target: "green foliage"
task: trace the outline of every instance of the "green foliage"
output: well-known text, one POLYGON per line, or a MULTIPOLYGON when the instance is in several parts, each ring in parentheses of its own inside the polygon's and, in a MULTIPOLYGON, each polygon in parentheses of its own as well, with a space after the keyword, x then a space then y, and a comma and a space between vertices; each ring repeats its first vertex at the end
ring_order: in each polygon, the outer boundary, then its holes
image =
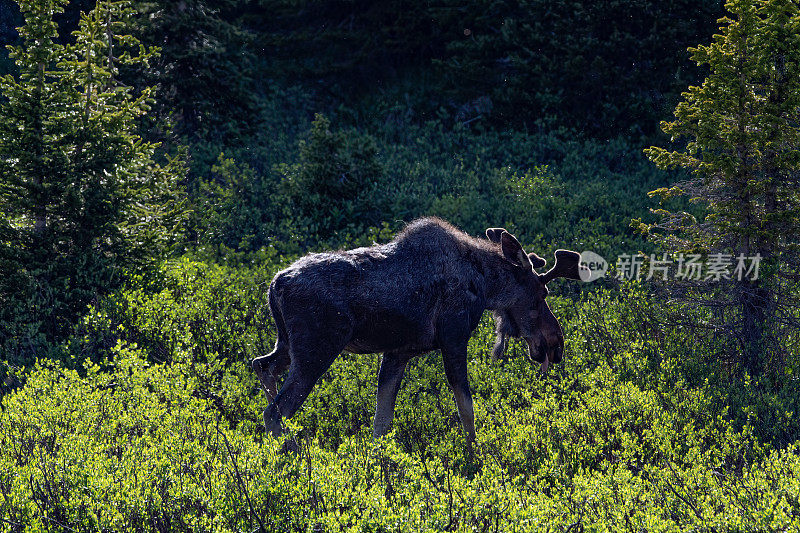
MULTIPOLYGON (((523 175, 545 164, 564 184, 565 203, 576 215, 562 217, 543 227, 539 213, 530 239, 576 234, 589 243, 600 239, 604 246, 647 247, 628 230, 626 220, 639 215, 644 204, 637 189, 665 185, 665 176, 634 161, 639 146, 616 135, 637 139, 649 116, 671 99, 672 86, 694 77, 675 66, 687 36, 703 31, 712 8, 684 10, 651 5, 556 3, 553 13, 540 13, 542 6, 468 5, 453 9, 448 6, 274 2, 265 7, 239 1, 219 2, 136 2, 144 16, 130 21, 141 41, 162 47, 161 57, 145 68, 127 69, 119 74, 128 84, 158 83, 163 89, 151 115, 174 119, 174 136, 146 121, 146 138, 189 143, 188 185, 195 214, 191 227, 195 241, 218 257, 276 247, 291 253, 325 245, 335 247, 385 222, 394 231, 405 221, 424 214, 442 214, 475 233, 498 223, 500 197, 507 195, 502 176, 523 175), (330 179, 339 164, 376 169, 378 186, 373 198, 363 189, 357 202, 335 200, 338 190, 322 212, 294 204, 315 201, 319 183, 330 179), (549 51, 508 67, 508 50, 552 40, 549 24, 565 29, 554 33, 573 42, 546 46, 549 51), (305 149, 298 149, 298 140, 307 135, 310 115, 322 111, 335 122, 327 146, 308 137, 305 149), (541 109, 527 101, 553 99, 564 99, 551 129, 506 130, 538 121, 541 109), (575 122, 588 126, 587 115, 609 126, 602 143, 574 137, 575 122), (574 52, 584 64, 596 53, 603 57, 587 79, 585 66, 561 60, 574 52), (481 36, 481 23, 492 25, 494 18, 510 21, 500 38, 490 31, 481 36), (661 59, 616 60, 615 51, 620 46, 637 58, 649 51, 661 59), (430 58, 440 58, 447 66, 443 72, 430 68, 430 58), (464 77, 486 69, 479 83, 464 83, 464 77), (597 91, 617 102, 594 105, 597 91), (627 79, 620 94, 605 87, 627 79), (544 20, 535 28, 524 25, 533 20, 544 20), (664 67, 657 77, 650 66, 664 67), (649 45, 632 45, 640 37, 649 45)), ((528 223, 503 212, 504 223, 525 232, 528 223)))
MULTIPOLYGON (((505 361, 492 361, 493 323, 487 313, 469 343, 468 362, 479 436, 471 458, 437 352, 414 358, 406 371, 390 436, 370 439, 379 356, 342 354, 322 377, 288 429, 300 452, 287 454, 263 429, 262 412, 268 403, 248 363, 271 350, 276 336, 267 305, 267 284, 298 252, 384 243, 406 222, 421 215, 441 215, 474 235, 502 224, 543 257, 559 246, 614 255, 653 248, 627 224, 646 209, 646 192, 686 176, 649 166, 636 139, 648 136, 655 118, 697 74, 683 67, 682 49, 705 33, 719 5, 651 2, 474 2, 464 5, 312 1, 104 2, 81 20, 74 42, 67 37, 82 1, 66 2, 22 2, 31 21, 16 48, 19 76, 4 77, 0 142, 0 215, 0 336, 7 340, 0 368, 0 531, 439 531, 661 531, 796 530, 799 525, 800 442, 797 338, 768 360, 771 373, 736 373, 713 307, 682 303, 636 285, 551 283, 550 303, 567 337, 565 360, 545 376, 538 373, 515 340, 505 361), (189 229, 197 247, 180 259, 144 268, 165 251, 181 219, 179 178, 187 185, 193 208, 189 229), (178 142, 188 142, 188 165, 153 162, 178 142), (36 226, 58 236, 44 241, 36 226), (150 84, 162 87, 156 101, 150 84)), ((747 146, 781 176, 775 193, 790 191, 795 154, 793 60, 777 64, 770 48, 791 59, 795 38, 787 1, 757 2, 776 8, 741 57, 755 80, 736 93, 761 110, 743 131, 747 146)), ((703 52, 717 90, 697 88, 718 109, 675 135, 702 133, 713 146, 703 164, 728 158, 725 77, 716 78, 716 58, 738 57, 735 47, 703 52)), ((776 216, 763 216, 765 235, 779 235, 795 215, 791 196, 776 216)), ((775 182, 765 170, 748 183, 758 195, 775 182)), ((692 293, 696 301, 714 303, 708 295, 692 293)), ((755 200, 760 215, 768 202, 755 200)))
POLYGON ((586 529, 615 532, 623 524, 635 530, 790 530, 797 527, 800 453, 795 443, 800 436, 792 418, 800 399, 790 379, 772 395, 756 394, 751 384, 705 370, 714 358, 714 339, 697 341, 679 328, 658 327, 664 305, 635 285, 620 293, 596 292, 579 301, 557 298, 550 303, 564 325, 567 347, 566 360, 546 377, 539 375, 514 344, 506 361, 491 362, 492 320, 486 315, 469 345, 469 370, 475 398, 478 432, 474 461, 467 456, 452 396, 446 385, 438 353, 412 360, 401 388, 393 433, 375 442, 369 436, 378 358, 342 355, 320 381, 289 428, 301 451, 279 454, 281 443, 264 435, 259 416, 267 401, 241 359, 249 357, 259 330, 269 329, 263 317, 249 320, 241 312, 266 299, 257 282, 268 273, 211 266, 185 260, 166 268, 163 283, 123 295, 86 320, 86 336, 116 331, 105 345, 95 344, 91 352, 107 355, 101 366, 87 361, 78 371, 43 363, 28 375, 25 386, 3 397, 0 417, 0 509, 8 531, 102 530, 235 531, 260 529, 288 531, 497 529, 512 531, 586 529), (221 360, 210 362, 225 343, 232 347, 221 360), (172 362, 154 364, 154 355, 172 362))
POLYGON ((284 85, 301 85, 331 107, 343 106, 359 112, 361 98, 371 100, 399 88, 401 92, 391 99, 395 119, 431 120, 443 106, 456 122, 488 122, 500 128, 531 129, 544 124, 549 128, 567 127, 597 138, 612 138, 619 135, 653 135, 656 122, 673 105, 681 88, 697 79, 698 71, 685 65, 685 48, 713 30, 713 22, 721 13, 719 1, 661 3, 649 0, 630 2, 607 0, 590 2, 573 0, 513 2, 486 0, 424 4, 409 2, 341 2, 326 0, 287 1, 277 0, 267 3, 264 11, 250 10, 241 23, 252 30, 263 51, 258 57, 274 82, 284 85))
POLYGON ((259 87, 260 74, 254 62, 253 35, 239 22, 240 14, 248 3, 240 0, 215 1, 193 0, 179 2, 159 0, 135 0, 138 17, 130 22, 132 31, 145 45, 158 47, 161 53, 152 65, 129 71, 125 78, 137 86, 144 84, 160 86, 161 96, 155 104, 152 117, 168 124, 156 123, 156 136, 164 136, 171 141, 174 134, 180 143, 191 146, 190 191, 196 187, 195 179, 205 174, 222 151, 232 152, 237 157, 253 144, 259 143, 258 138, 267 125, 263 121, 263 92, 259 87))
POLYGON ((273 70, 265 65, 263 55, 266 50, 259 39, 258 25, 251 20, 253 16, 272 17, 273 13, 261 3, 238 0, 215 1, 195 0, 176 2, 165 0, 134 0, 138 15, 130 21, 130 31, 146 45, 157 47, 161 53, 150 64, 121 72, 121 79, 136 87, 154 85, 159 87, 159 94, 148 117, 140 123, 142 135, 147 139, 162 141, 167 148, 177 144, 190 148, 186 188, 191 195, 203 197, 200 189, 214 172, 212 168, 218 161, 221 153, 243 165, 251 167, 260 175, 269 175, 274 165, 285 163, 296 157, 297 138, 308 128, 308 116, 317 108, 306 87, 272 83, 273 70))
POLYGON ((300 152, 298 164, 281 166, 280 173, 284 176, 281 186, 285 197, 284 216, 290 217, 290 226, 306 234, 306 238, 326 239, 345 229, 357 231, 378 223, 382 214, 379 194, 384 171, 377 158, 377 145, 371 137, 351 131, 331 130, 330 120, 321 115, 317 115, 312 125, 308 140, 300 142, 300 152))
POLYGON ((89 359, 99 362, 108 357, 108 350, 120 342, 134 344, 153 362, 172 364, 186 364, 205 398, 211 398, 224 416, 232 422, 247 418, 255 421, 259 418, 251 399, 256 389, 255 377, 250 369, 250 360, 272 350, 275 337, 266 298, 268 284, 281 263, 274 257, 262 257, 264 265, 234 268, 204 263, 186 258, 165 264, 154 281, 137 280, 132 287, 104 300, 81 321, 67 348, 74 368, 89 359))
POLYGON ((0 80, 3 98, 0 125, 0 197, 2 201, 2 239, 0 243, 0 346, 15 364, 27 364, 42 342, 62 340, 87 305, 118 286, 125 270, 140 269, 163 255, 175 237, 184 212, 176 183, 183 173, 181 161, 171 160, 163 167, 154 161, 156 146, 135 135, 135 121, 147 112, 152 92, 149 88, 137 93, 115 81, 120 68, 147 63, 156 51, 141 47, 136 39, 124 33, 125 22, 133 13, 129 2, 102 2, 89 14, 83 15, 73 44, 63 45, 56 43, 57 27, 52 17, 63 9, 64 1, 19 2, 25 20, 19 45, 10 48, 19 69, 18 77, 7 75, 0 80))
POLYGON ((218 245, 230 250, 242 250, 251 251, 273 244, 274 236, 272 230, 284 223, 281 216, 283 209, 281 202, 283 198, 278 192, 278 182, 272 174, 264 175, 255 171, 251 166, 220 154, 218 161, 211 169, 210 179, 201 181, 199 194, 195 198, 198 207, 193 214, 199 242, 206 245, 218 245))
POLYGON ((681 184, 675 189, 658 189, 652 195, 688 194, 708 207, 708 224, 700 226, 691 215, 663 213, 687 223, 685 240, 676 243, 685 247, 728 248, 747 253, 777 253, 777 241, 798 226, 797 185, 791 176, 800 164, 800 153, 796 148, 800 134, 795 118, 800 106, 798 71, 800 67, 800 43, 797 30, 800 25, 800 11, 795 3, 781 1, 729 2, 725 5, 734 18, 721 19, 723 32, 716 36, 712 44, 691 49, 693 60, 702 65, 708 65, 711 72, 701 86, 689 88, 675 111, 675 121, 662 123, 663 130, 674 138, 686 138, 686 149, 672 151, 655 146, 645 152, 661 168, 681 167, 694 172, 694 178, 681 184))
MULTIPOLYGON (((403 223, 425 215, 440 215, 472 234, 481 235, 486 227, 502 225, 514 231, 524 243, 544 250, 560 247, 578 247, 613 256, 623 250, 648 250, 651 245, 629 227, 629 220, 647 208, 646 191, 666 183, 670 175, 650 166, 637 148, 624 139, 602 142, 575 139, 566 134, 540 134, 480 132, 461 127, 450 130, 437 120, 421 126, 410 126, 400 131, 386 130, 374 139, 378 149, 370 159, 353 159, 354 152, 340 138, 344 135, 360 136, 349 130, 333 130, 330 137, 340 136, 339 152, 319 141, 313 153, 304 156, 304 163, 278 166, 275 173, 264 173, 226 157, 219 161, 197 200, 195 212, 200 243, 249 253, 264 247, 290 253, 321 248, 335 248, 351 242, 370 243, 368 226, 398 230, 403 223), (378 188, 369 195, 371 183, 364 184, 365 191, 347 199, 312 206, 303 195, 316 198, 320 191, 339 195, 352 194, 319 186, 322 178, 337 182, 336 165, 379 165, 378 188), (323 218, 334 220, 329 210, 337 210, 337 221, 350 225, 335 232, 315 233, 323 218), (345 222, 341 217, 346 212, 368 212, 367 216, 345 222), (380 206, 377 216, 369 212, 370 204, 380 206), (312 211, 303 217, 297 203, 312 211), (301 181, 300 168, 306 173, 301 181)), ((313 143, 310 138, 304 148, 307 152, 313 143)))
POLYGON ((397 79, 400 71, 428 66, 431 55, 441 51, 443 40, 442 17, 436 6, 412 2, 374 2, 363 0, 347 2, 324 0, 304 0, 300 2, 281 0, 271 0, 261 4, 264 8, 251 10, 246 16, 246 25, 253 28, 263 49, 270 51, 261 58, 272 77, 295 83, 299 81, 310 87, 325 86, 325 97, 342 97, 352 93, 362 94, 375 84, 397 79))
POLYGON ((523 243, 544 250, 560 247, 590 249, 602 254, 613 254, 630 249, 647 249, 648 244, 631 230, 625 213, 639 213, 646 205, 645 191, 669 178, 649 165, 625 139, 603 142, 580 140, 563 133, 531 134, 516 132, 473 132, 466 128, 447 129, 439 122, 431 122, 422 127, 409 127, 397 141, 382 150, 388 175, 390 209, 398 219, 407 220, 427 214, 441 215, 473 235, 482 235, 486 228, 501 225, 513 231, 523 243))
POLYGON ((239 507, 237 481, 232 469, 234 462, 245 470, 244 482, 262 468, 269 471, 261 446, 254 441, 231 435, 228 427, 219 421, 209 401, 197 397, 196 381, 183 373, 180 364, 171 367, 149 366, 134 348, 115 347, 115 372, 103 373, 97 366, 87 365, 82 376, 75 371, 41 368, 30 377, 29 386, 7 400, 9 418, 4 420, 1 438, 9 454, 4 456, 3 493, 4 527, 14 530, 51 531, 72 527, 122 531, 158 529, 191 530, 231 529, 248 521, 248 512, 239 507))
POLYGON ((486 0, 472 3, 466 8, 453 4, 453 25, 462 35, 448 34, 447 53, 440 63, 449 79, 448 87, 462 105, 460 112, 463 120, 476 120, 488 114, 496 123, 517 127, 568 127, 593 137, 608 138, 618 135, 651 136, 653 125, 673 104, 679 91, 698 74, 686 67, 683 51, 699 37, 712 31, 711 23, 720 12, 717 1, 684 1, 674 2, 605 0, 589 2, 571 0, 514 2, 486 0))
POLYGON ((690 87, 675 110, 675 121, 662 123, 662 129, 674 139, 686 140, 685 148, 673 150, 654 146, 644 151, 660 168, 681 168, 693 172, 691 177, 670 188, 657 189, 649 194, 666 199, 684 195, 706 208, 702 220, 685 211, 655 210, 662 220, 653 224, 633 223, 675 251, 725 252, 735 257, 760 255, 765 260, 757 281, 740 279, 735 289, 722 288, 711 303, 718 308, 739 307, 722 324, 743 347, 742 359, 750 372, 761 373, 764 354, 784 351, 794 335, 774 323, 796 325, 796 300, 791 296, 796 288, 784 280, 795 276, 800 266, 797 235, 800 228, 800 186, 796 178, 800 165, 798 114, 800 110, 800 8, 796 2, 777 0, 729 1, 725 5, 733 18, 719 19, 723 25, 711 44, 691 49, 693 61, 709 67, 710 73, 701 86, 690 87))

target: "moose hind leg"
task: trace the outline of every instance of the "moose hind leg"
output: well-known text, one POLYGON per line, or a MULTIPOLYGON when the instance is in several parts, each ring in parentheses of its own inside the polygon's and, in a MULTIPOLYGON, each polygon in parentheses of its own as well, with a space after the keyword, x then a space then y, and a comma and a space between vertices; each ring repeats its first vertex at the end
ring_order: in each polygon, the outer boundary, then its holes
POLYGON ((282 419, 292 417, 300 408, 310 393, 319 378, 328 368, 338 354, 338 352, 318 361, 322 364, 316 364, 310 367, 300 364, 295 364, 290 368, 290 372, 274 400, 264 412, 265 429, 277 437, 283 432, 282 419))
POLYGON ((267 355, 253 359, 252 366, 269 400, 273 401, 277 394, 277 381, 290 365, 290 358, 288 349, 282 342, 278 342, 273 352, 267 355))
POLYGON ((410 354, 400 354, 389 352, 382 356, 381 365, 378 378, 376 409, 373 425, 373 437, 379 437, 386 434, 391 424, 394 414, 396 399, 407 363, 410 358, 410 354))
POLYGON ((344 348, 349 339, 348 325, 340 323, 338 328, 329 323, 327 335, 319 335, 315 333, 299 334, 292 338, 290 352, 291 362, 288 375, 274 400, 264 412, 265 429, 277 437, 282 431, 282 418, 290 418, 298 411, 318 380, 344 348))
POLYGON ((287 300, 284 306, 304 310, 291 318, 285 316, 283 326, 287 334, 290 362, 288 375, 274 399, 264 413, 265 429, 277 437, 283 432, 282 418, 290 418, 298 411, 318 380, 350 341, 352 331, 351 318, 347 310, 315 298, 302 298, 296 301, 287 300))
POLYGON ((277 394, 276 384, 278 379, 290 365, 291 359, 289 353, 289 338, 282 310, 279 285, 284 285, 278 275, 269 286, 268 295, 270 312, 275 323, 277 336, 274 350, 268 355, 253 359, 251 365, 259 380, 270 402, 274 400, 277 394))

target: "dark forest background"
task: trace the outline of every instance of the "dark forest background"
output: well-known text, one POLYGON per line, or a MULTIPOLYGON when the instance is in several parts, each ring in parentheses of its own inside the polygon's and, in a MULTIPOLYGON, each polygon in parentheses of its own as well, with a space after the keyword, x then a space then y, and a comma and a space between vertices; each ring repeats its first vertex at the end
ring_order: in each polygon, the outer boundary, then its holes
MULTIPOLYGON (((547 240, 560 233, 565 243, 588 231, 609 237, 628 233, 626 218, 643 210, 647 202, 643 193, 670 180, 647 163, 641 147, 665 141, 658 122, 669 118, 683 89, 702 80, 703 71, 688 60, 687 47, 710 37, 723 13, 721 2, 475 2, 470 4, 382 2, 133 2, 141 17, 130 30, 146 45, 159 46, 162 55, 149 67, 121 73, 122 82, 138 87, 158 85, 158 97, 140 128, 146 139, 162 142, 165 153, 185 146, 188 166, 185 184, 195 214, 188 228, 193 244, 250 252, 266 246, 291 246, 289 233, 304 235, 297 252, 333 236, 357 235, 369 227, 429 214, 444 214, 474 234, 489 224, 512 223, 530 243, 540 234, 547 240), (568 216, 571 224, 548 223, 546 213, 531 213, 519 220, 495 206, 510 175, 545 166, 570 213, 552 213, 554 217, 568 216), (302 180, 324 180, 335 165, 351 166, 356 176, 350 186, 320 191, 330 202, 302 204, 302 180), (331 167, 294 172, 315 156, 331 167), (602 183, 611 183, 615 194, 597 193, 602 183), (313 134, 324 125, 330 136, 324 141, 313 134), (313 122, 317 113, 325 122, 313 122)), ((94 1, 71 1, 57 18, 60 40, 69 42, 81 12, 93 8, 94 1)), ((13 2, 3 2, 0 32, 6 42, 13 42, 21 18, 13 2)), ((14 65, 6 59, 3 70, 14 73, 14 65)))
POLYGON ((0 531, 253 531, 538 530, 577 531, 789 531, 800 525, 798 272, 800 201, 800 7, 792 0, 685 1, 549 0, 441 2, 274 0, 0 1, 0 85, 0 531), (549 301, 566 334, 565 362, 542 376, 513 342, 506 360, 492 361, 493 321, 487 312, 469 347, 479 437, 474 456, 467 452, 437 353, 409 364, 390 437, 373 442, 370 430, 379 357, 341 355, 287 429, 298 452, 281 454, 281 443, 264 434, 261 414, 267 403, 248 362, 271 351, 275 334, 265 294, 273 275, 304 253, 386 242, 408 222, 423 215, 441 216, 476 237, 499 225, 514 233, 527 250, 549 258, 558 247, 599 253, 613 264, 620 254, 764 253, 762 280, 686 283, 630 282, 609 276, 593 284, 554 282, 549 301))

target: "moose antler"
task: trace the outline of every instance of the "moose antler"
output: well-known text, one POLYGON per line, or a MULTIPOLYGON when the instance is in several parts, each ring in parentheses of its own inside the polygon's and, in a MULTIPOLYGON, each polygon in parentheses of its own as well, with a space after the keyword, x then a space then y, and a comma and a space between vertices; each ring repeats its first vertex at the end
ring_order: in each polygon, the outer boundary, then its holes
POLYGON ((554 266, 544 274, 540 275, 540 280, 545 284, 556 278, 562 277, 577 280, 588 280, 592 272, 586 267, 580 264, 581 257, 579 253, 570 250, 558 249, 555 253, 556 260, 554 266))

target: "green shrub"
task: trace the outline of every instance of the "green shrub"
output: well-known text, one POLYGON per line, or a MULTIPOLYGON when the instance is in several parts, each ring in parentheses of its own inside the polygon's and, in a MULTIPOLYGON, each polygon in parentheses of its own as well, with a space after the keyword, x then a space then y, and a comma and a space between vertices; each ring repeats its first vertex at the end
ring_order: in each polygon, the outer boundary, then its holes
POLYGON ((307 141, 300 141, 300 155, 298 163, 279 167, 283 178, 282 186, 286 203, 283 207, 283 214, 292 222, 290 226, 304 238, 306 243, 313 243, 312 238, 326 239, 343 230, 352 228, 361 229, 378 223, 381 215, 380 191, 384 171, 377 158, 377 145, 371 137, 354 131, 332 130, 330 121, 319 113, 315 118, 307 141))
MULTIPOLYGON (((342 357, 316 387, 311 398, 289 430, 299 444, 299 453, 280 454, 280 443, 268 437, 246 417, 228 421, 213 398, 208 397, 193 361, 150 364, 141 348, 121 343, 111 348, 105 368, 87 362, 80 372, 43 364, 33 371, 24 387, 3 397, 0 415, 0 514, 8 531, 107 530, 213 531, 268 530, 295 531, 361 531, 478 529, 512 531, 587 529, 595 531, 640 530, 789 530, 798 527, 800 452, 795 444, 774 452, 760 444, 753 430, 757 418, 737 430, 725 410, 717 410, 702 388, 662 382, 646 387, 624 377, 612 366, 626 360, 632 367, 640 355, 635 344, 613 363, 581 343, 582 331, 566 323, 568 350, 564 366, 544 379, 521 356, 491 364, 487 342, 493 333, 487 318, 470 345, 470 377, 474 386, 479 434, 474 461, 466 455, 453 402, 443 381, 437 355, 420 358, 410 367, 399 398, 396 428, 389 437, 372 442, 368 434, 375 360, 367 356, 342 357)), ((240 388, 240 383, 222 382, 220 388, 240 388)), ((263 408, 263 394, 253 400, 263 408)), ((554 307, 570 304, 559 299, 554 307)))
POLYGON ((233 268, 201 262, 187 258, 165 264, 160 271, 160 278, 147 283, 141 280, 137 287, 124 290, 104 300, 84 318, 66 348, 71 357, 73 367, 79 367, 86 359, 110 364, 110 350, 119 342, 134 343, 150 362, 187 365, 204 397, 211 400, 229 421, 247 419, 260 424, 260 411, 251 401, 258 390, 257 381, 250 367, 252 358, 272 352, 275 333, 267 302, 267 289, 273 274, 278 270, 279 260, 274 256, 259 266, 233 268))
POLYGON ((639 146, 622 137, 604 142, 577 139, 564 132, 545 133, 497 132, 461 127, 447 128, 441 119, 395 131, 377 118, 357 130, 345 127, 334 129, 322 117, 315 122, 298 156, 282 152, 289 162, 299 156, 296 163, 277 164, 272 170, 251 166, 246 159, 220 157, 195 199, 195 221, 198 241, 204 248, 216 250, 210 257, 218 259, 267 248, 294 255, 313 249, 337 248, 363 239, 374 227, 397 231, 403 224, 423 215, 439 215, 473 234, 481 235, 487 227, 506 226, 525 243, 546 251, 562 247, 589 249, 606 256, 652 249, 652 245, 630 228, 630 219, 642 216, 649 206, 646 192, 678 178, 649 165, 639 146))
POLYGON ((198 209, 193 213, 200 253, 204 253, 216 258, 225 258, 239 251, 251 252, 262 249, 283 250, 292 248, 293 243, 279 241, 276 237, 289 235, 289 220, 284 218, 286 197, 280 193, 280 179, 271 173, 262 174, 246 164, 220 154, 216 164, 212 166, 210 179, 200 181, 199 191, 195 198, 198 209), (216 252, 209 254, 210 249, 216 252))
POLYGON ((300 451, 280 454, 281 443, 264 434, 261 413, 268 403, 247 361, 271 349, 274 338, 265 305, 266 283, 287 260, 274 256, 257 266, 221 266, 186 258, 163 266, 160 277, 118 294, 89 314, 67 348, 77 369, 43 361, 0 399, 0 514, 8 531, 105 530, 234 531, 259 529, 288 531, 395 530, 572 530, 616 531, 621 527, 637 530, 789 530, 798 527, 799 434, 793 420, 799 396, 791 376, 768 389, 726 372, 712 337, 692 336, 668 320, 669 307, 637 283, 588 291, 580 298, 550 296, 550 305, 563 324, 566 340, 565 359, 545 376, 527 359, 522 342, 512 341, 506 359, 492 362, 493 320, 484 316, 468 346, 470 382, 474 392, 478 437, 472 458, 467 451, 455 405, 437 351, 411 361, 399 394, 392 434, 374 441, 370 438, 379 356, 342 354, 323 376, 287 430, 300 451))

